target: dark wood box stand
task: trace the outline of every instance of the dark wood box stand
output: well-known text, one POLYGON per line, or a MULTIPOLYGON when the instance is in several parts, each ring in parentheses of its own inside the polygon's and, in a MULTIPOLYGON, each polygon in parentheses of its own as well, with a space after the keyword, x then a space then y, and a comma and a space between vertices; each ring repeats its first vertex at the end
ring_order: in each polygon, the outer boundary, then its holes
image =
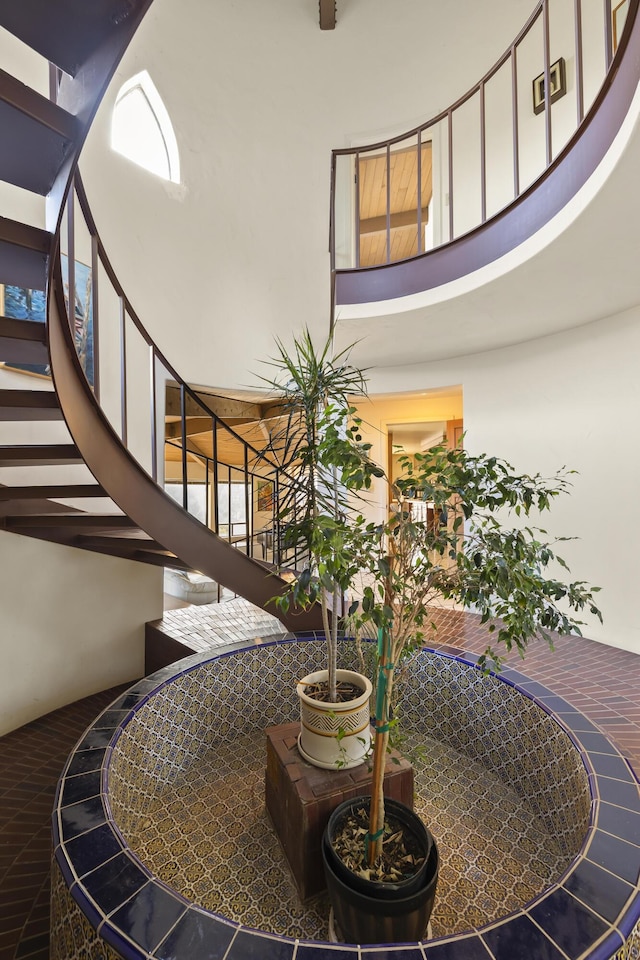
MULTIPOLYGON (((337 805, 343 801, 362 794, 371 795, 371 772, 366 764, 349 770, 324 770, 307 763, 297 751, 297 738, 300 727, 298 722, 269 727, 266 731, 267 741, 267 759, 265 783, 266 806, 291 869, 301 900, 305 901, 323 890, 325 886, 321 855, 321 837, 330 815, 337 805)), ((395 751, 391 751, 385 770, 385 796, 398 800, 413 809, 413 767, 395 751)))

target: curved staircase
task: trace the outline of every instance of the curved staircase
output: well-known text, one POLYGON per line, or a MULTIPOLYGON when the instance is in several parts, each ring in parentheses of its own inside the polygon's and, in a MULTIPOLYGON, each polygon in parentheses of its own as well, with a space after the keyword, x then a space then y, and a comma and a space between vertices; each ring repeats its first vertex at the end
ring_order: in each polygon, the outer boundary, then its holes
MULTIPOLYGON (((0 529, 128 559, 185 570, 197 570, 264 609, 285 584, 271 568, 234 548, 168 497, 154 478, 135 460, 106 417, 80 366, 69 324, 58 251, 66 201, 84 139, 114 70, 152 0, 20 0, 0 0, 0 25, 50 63, 50 85, 56 96, 56 103, 0 70, 0 181, 44 198, 46 229, 0 216, 0 284, 47 291, 48 324, 0 316, 0 359, 3 363, 49 365, 52 379, 31 378, 26 386, 17 383, 27 378, 5 371, 6 388, 0 389, 0 529)), ((310 630, 320 623, 315 609, 282 618, 291 627, 310 630)))

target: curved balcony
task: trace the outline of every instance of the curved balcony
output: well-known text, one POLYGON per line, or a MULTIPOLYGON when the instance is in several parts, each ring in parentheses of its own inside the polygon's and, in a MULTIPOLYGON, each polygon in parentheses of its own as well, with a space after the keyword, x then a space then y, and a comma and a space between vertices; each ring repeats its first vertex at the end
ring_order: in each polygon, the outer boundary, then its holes
POLYGON ((384 314, 384 302, 415 296, 468 276, 512 252, 553 220, 582 189, 608 152, 628 115, 640 76, 640 30, 637 23, 638 2, 560 3, 540 0, 526 25, 501 58, 471 90, 440 114, 409 132, 369 146, 333 151, 331 254, 336 319, 384 314))

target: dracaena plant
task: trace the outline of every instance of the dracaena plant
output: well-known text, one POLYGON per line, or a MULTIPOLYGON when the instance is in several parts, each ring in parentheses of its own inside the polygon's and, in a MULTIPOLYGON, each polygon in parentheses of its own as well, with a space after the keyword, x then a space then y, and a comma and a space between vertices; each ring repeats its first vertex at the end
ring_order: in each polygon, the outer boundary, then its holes
POLYGON ((268 362, 274 371, 272 376, 260 378, 276 393, 281 407, 281 425, 274 430, 269 441, 269 453, 279 461, 286 474, 286 481, 280 483, 276 517, 284 548, 308 559, 284 594, 275 600, 280 609, 288 609, 291 604, 304 608, 316 602, 321 604, 327 648, 328 696, 330 701, 336 701, 337 644, 342 600, 359 571, 361 544, 366 526, 364 519, 353 508, 359 492, 370 488, 373 477, 383 475, 383 470, 369 458, 370 444, 363 443, 353 398, 366 396, 366 381, 363 372, 349 362, 350 347, 334 355, 331 337, 317 350, 306 328, 289 351, 281 341, 276 341, 278 355, 268 362))
POLYGON ((452 600, 480 614, 482 624, 486 624, 493 640, 480 659, 480 667, 499 667, 505 653, 516 647, 523 656, 530 639, 540 635, 553 647, 554 637, 580 632, 582 621, 577 617, 584 611, 602 619, 593 594, 599 589, 569 578, 567 565, 557 552, 557 543, 568 538, 552 538, 528 520, 549 510, 554 500, 569 491, 571 472, 562 469, 550 478, 517 474, 505 460, 439 446, 427 452, 401 458, 402 476, 389 483, 393 509, 391 519, 375 528, 370 524, 362 528, 360 562, 368 570, 369 582, 361 598, 353 603, 350 613, 356 631, 371 623, 378 628, 377 686, 372 791, 369 829, 365 847, 369 866, 373 865, 381 850, 384 819, 384 769, 389 740, 396 670, 410 652, 420 647, 435 628, 432 622, 432 604, 441 599, 452 600), (413 514, 416 502, 430 505, 419 520, 413 514))

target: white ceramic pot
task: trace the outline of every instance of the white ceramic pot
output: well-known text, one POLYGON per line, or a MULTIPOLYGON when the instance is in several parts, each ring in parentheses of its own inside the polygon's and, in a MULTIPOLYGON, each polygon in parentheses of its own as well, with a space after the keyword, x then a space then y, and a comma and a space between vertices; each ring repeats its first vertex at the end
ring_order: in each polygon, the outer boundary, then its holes
POLYGON ((316 700, 306 694, 305 690, 309 685, 327 680, 328 672, 323 670, 306 675, 297 685, 297 692, 300 700, 301 714, 301 731, 298 741, 298 747, 304 759, 316 766, 328 769, 344 769, 361 765, 370 750, 371 739, 369 702, 373 686, 366 677, 356 672, 345 670, 337 670, 337 680, 351 682, 365 691, 354 700, 341 703, 329 703, 316 700))

